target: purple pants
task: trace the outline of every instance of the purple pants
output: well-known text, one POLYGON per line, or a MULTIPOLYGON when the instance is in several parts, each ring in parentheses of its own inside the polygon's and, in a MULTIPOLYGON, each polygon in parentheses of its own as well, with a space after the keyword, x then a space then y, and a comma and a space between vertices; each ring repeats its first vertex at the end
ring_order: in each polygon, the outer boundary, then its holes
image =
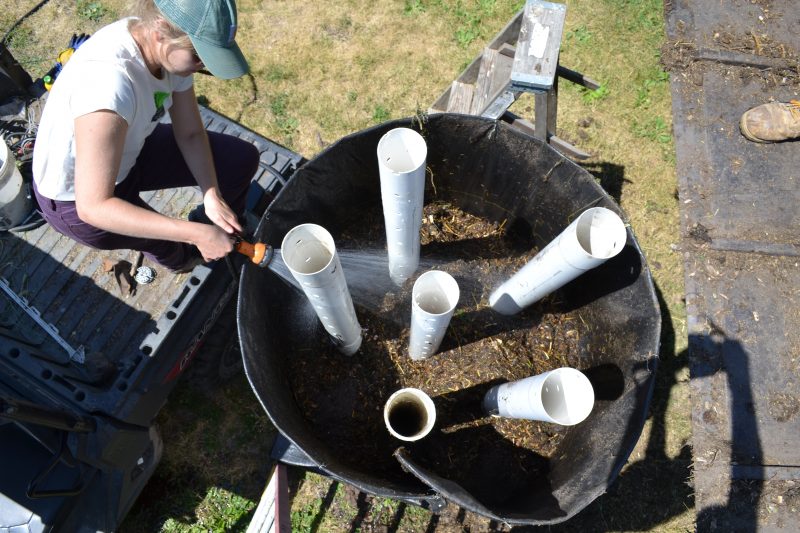
MULTIPOLYGON (((151 260, 171 270, 180 269, 193 254, 192 246, 184 243, 162 240, 126 236, 102 230, 84 222, 79 218, 74 201, 62 201, 52 200, 41 195, 34 185, 34 192, 44 218, 54 229, 82 244, 101 250, 130 249, 140 251, 151 260)), ((138 206, 154 210, 138 196, 141 192, 197 185, 179 150, 170 125, 160 123, 145 142, 137 161, 124 181, 116 186, 114 195, 138 206)), ((221 194, 232 210, 240 216, 244 213, 247 193, 250 183, 256 172, 259 160, 259 152, 255 146, 239 138, 214 132, 208 132, 215 167, 221 194)))

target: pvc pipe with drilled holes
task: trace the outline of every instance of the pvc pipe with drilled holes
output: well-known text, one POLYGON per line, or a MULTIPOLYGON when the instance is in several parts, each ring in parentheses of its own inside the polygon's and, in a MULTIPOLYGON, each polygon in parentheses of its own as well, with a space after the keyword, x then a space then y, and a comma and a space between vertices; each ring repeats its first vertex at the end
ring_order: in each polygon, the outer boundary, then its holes
POLYGON ((308 298, 327 332, 331 335, 340 351, 347 355, 353 355, 359 348, 362 341, 362 329, 359 323, 332 236, 323 227, 313 224, 302 224, 291 229, 284 238, 281 247, 282 258, 289 270, 308 298))
POLYGON ((588 270, 598 266, 616 255, 624 248, 627 236, 624 223, 617 214, 607 208, 597 207, 586 210, 530 261, 490 295, 489 304, 496 311, 505 315, 513 315, 578 277, 588 270))
POLYGON ((412 308, 410 328, 409 353, 412 360, 426 359, 438 351, 444 336, 449 325, 460 296, 459 286, 453 277, 444 271, 431 270, 420 275, 413 285, 412 294, 412 308))
POLYGON ((381 189, 381 194, 387 242, 390 278, 399 287, 418 269, 420 250, 420 231, 422 222, 424 197, 424 186, 427 152, 427 146, 422 136, 414 130, 407 128, 395 128, 384 134, 378 142, 377 151, 381 189))
POLYGON ((588 378, 576 368, 563 367, 548 372, 493 387, 485 395, 483 403, 484 410, 490 415, 513 418, 543 421, 568 426, 575 425, 586 419, 592 410, 594 402, 594 390, 588 378))

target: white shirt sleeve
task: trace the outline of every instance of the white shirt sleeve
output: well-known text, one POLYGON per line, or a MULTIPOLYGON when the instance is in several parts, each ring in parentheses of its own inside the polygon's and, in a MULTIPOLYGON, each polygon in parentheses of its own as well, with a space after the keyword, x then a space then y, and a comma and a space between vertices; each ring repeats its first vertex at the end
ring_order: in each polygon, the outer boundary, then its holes
POLYGON ((125 72, 117 68, 92 68, 91 63, 80 66, 87 71, 87 76, 77 76, 77 79, 85 79, 85 86, 73 91, 70 100, 70 113, 73 119, 89 113, 101 110, 110 110, 121 116, 129 125, 133 123, 136 112, 136 99, 131 80, 125 72))

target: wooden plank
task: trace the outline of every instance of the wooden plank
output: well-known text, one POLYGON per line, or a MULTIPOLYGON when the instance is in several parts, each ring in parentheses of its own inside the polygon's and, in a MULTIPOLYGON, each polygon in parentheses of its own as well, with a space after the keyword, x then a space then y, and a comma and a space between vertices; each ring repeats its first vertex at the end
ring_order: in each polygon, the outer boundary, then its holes
POLYGON ((508 90, 504 91, 493 101, 489 105, 482 113, 481 116, 489 119, 496 120, 500 118, 504 115, 517 99, 520 93, 515 91, 508 90))
POLYGON ((470 109, 470 113, 480 115, 489 102, 491 88, 495 72, 496 60, 499 54, 498 51, 487 48, 483 52, 478 76, 470 109))
POLYGON ((290 505, 285 465, 277 463, 272 470, 268 484, 263 493, 252 519, 247 528, 247 533, 291 533, 290 505))
POLYGON ((285 465, 278 463, 275 470, 276 483, 275 492, 275 533, 291 533, 291 521, 290 510, 291 504, 289 496, 287 474, 285 465))
MULTIPOLYGON (((483 115, 487 108, 505 92, 510 83, 510 75, 513 64, 514 48, 506 43, 500 50, 486 49, 484 52, 482 65, 472 102, 471 113, 477 115, 483 115)), ((514 102, 513 98, 509 104, 514 102)))
MULTIPOLYGON (((589 159, 592 155, 578 148, 553 134, 548 140, 549 144, 555 148, 564 155, 574 160, 584 160, 589 159)), ((504 122, 508 123, 513 127, 531 136, 535 136, 535 125, 529 121, 517 115, 510 111, 508 111, 501 117, 504 122)))
POLYGON ((528 0, 525 6, 519 38, 516 44, 516 50, 511 77, 512 86, 525 90, 545 91, 551 88, 555 79, 566 11, 566 5, 538 0, 528 0))
POLYGON ((451 86, 448 86, 444 91, 428 109, 429 114, 446 112, 451 90, 451 86))
POLYGON ((451 87, 449 100, 446 107, 447 112, 468 114, 470 111, 475 87, 470 84, 464 83, 457 80, 452 83, 451 87))
POLYGON ((510 81, 510 75, 513 67, 514 47, 506 44, 499 52, 495 59, 494 72, 489 94, 489 101, 494 100, 497 96, 508 88, 510 81), (510 49, 510 54, 505 52, 510 49))
POLYGON ((275 490, 277 483, 277 466, 273 468, 267 487, 263 492, 261 498, 247 529, 247 533, 264 533, 274 531, 274 524, 275 490))
MULTIPOLYGON (((516 43, 518 38, 522 20, 523 10, 520 10, 512 19, 492 40, 487 47, 488 48, 502 51, 505 45, 516 43)), ((474 84, 476 81, 482 54, 478 54, 462 73, 458 76, 457 80, 463 83, 474 84)), ((449 100, 451 91, 449 85, 430 107, 428 113, 437 113, 447 111, 447 104, 449 100)))
POLYGON ((503 55, 512 59, 514 58, 516 50, 515 46, 514 46, 509 43, 503 43, 498 50, 499 53, 503 55))
POLYGON ((507 24, 504 28, 500 30, 493 40, 489 43, 488 48, 499 49, 505 44, 512 44, 517 42, 522 22, 523 14, 523 10, 520 10, 507 24))

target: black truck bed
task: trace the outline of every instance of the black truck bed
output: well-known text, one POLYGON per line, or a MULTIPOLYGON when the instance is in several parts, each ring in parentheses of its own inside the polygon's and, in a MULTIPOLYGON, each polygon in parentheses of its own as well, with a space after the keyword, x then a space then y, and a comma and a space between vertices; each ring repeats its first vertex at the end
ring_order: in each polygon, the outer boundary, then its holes
MULTIPOLYGON (((160 458, 160 439, 152 423, 184 369, 188 368, 204 337, 236 293, 240 267, 247 259, 237 254, 179 275, 143 260, 157 272, 153 283, 138 285, 134 294, 124 294, 113 272, 107 272, 104 263, 126 260, 135 266, 140 254, 130 251, 97 251, 76 243, 44 224, 32 231, 0 233, 0 385, 0 404, 9 417, 0 417, 0 457, 4 458, 0 480, 0 530, 25 523, 42 532, 54 525, 113 531, 141 490, 160 458), (82 500, 95 500, 90 507, 82 500), (21 458, 20 450, 30 450, 21 458)), ((268 204, 303 161, 302 157, 211 110, 201 109, 207 129, 243 137, 259 148, 262 157, 247 199, 247 224, 257 224, 268 204)), ((198 188, 184 188, 147 194, 144 198, 161 213, 184 218, 202 199, 198 188)))
MULTIPOLYGON (((155 265, 157 276, 150 285, 139 285, 134 295, 124 296, 113 274, 102 269, 104 260, 126 260, 136 263, 138 253, 130 251, 99 251, 80 245, 61 235, 46 224, 37 229, 23 233, 7 233, 0 242, 0 273, 17 294, 26 297, 29 303, 41 312, 43 318, 61 331, 61 335, 75 348, 82 345, 88 352, 101 352, 116 362, 128 360, 137 356, 143 346, 156 347, 159 334, 168 329, 171 322, 162 316, 189 287, 199 286, 192 278, 203 280, 209 267, 201 266, 192 274, 175 275, 155 265)), ((262 149, 261 167, 254 181, 267 193, 275 193, 284 183, 283 175, 297 160, 293 154, 261 138, 210 110, 204 110, 204 117, 210 130, 233 132, 238 136, 247 138, 262 149)), ((169 216, 185 218, 189 211, 202 201, 196 186, 148 193, 142 197, 158 211, 169 216)), ((6 305, 2 315, 4 325, 30 337, 37 344, 44 342, 48 346, 50 340, 40 332, 28 331, 26 325, 14 320, 18 306, 6 305)))
MULTIPOLYGON (((7 232, 0 240, 0 274, 14 293, 26 300, 72 349, 78 350, 82 347, 87 357, 85 366, 108 363, 122 368, 114 386, 122 393, 131 387, 129 378, 144 358, 157 356, 176 325, 208 283, 212 270, 223 265, 200 265, 191 273, 177 275, 155 265, 148 265, 156 270, 155 281, 146 285, 138 285, 133 295, 124 294, 113 272, 106 272, 104 261, 126 260, 135 266, 138 252, 94 250, 76 243, 45 224, 37 229, 22 233, 7 232)), ((300 160, 299 156, 251 132, 211 110, 204 109, 203 114, 208 130, 228 132, 247 139, 261 149, 261 162, 248 203, 248 211, 254 212, 266 206, 258 204, 278 191, 300 160)), ((6 337, 15 338, 31 348, 33 365, 26 365, 35 376, 50 369, 56 377, 64 367, 74 366, 67 351, 4 291, 0 296, 0 322, 6 337)), ((189 211, 201 202, 200 190, 196 186, 149 193, 143 196, 148 203, 163 214, 185 218, 189 211)), ((56 380, 67 395, 89 404, 93 402, 92 391, 56 380)), ((217 300, 213 295, 203 294, 203 308, 217 300)))

